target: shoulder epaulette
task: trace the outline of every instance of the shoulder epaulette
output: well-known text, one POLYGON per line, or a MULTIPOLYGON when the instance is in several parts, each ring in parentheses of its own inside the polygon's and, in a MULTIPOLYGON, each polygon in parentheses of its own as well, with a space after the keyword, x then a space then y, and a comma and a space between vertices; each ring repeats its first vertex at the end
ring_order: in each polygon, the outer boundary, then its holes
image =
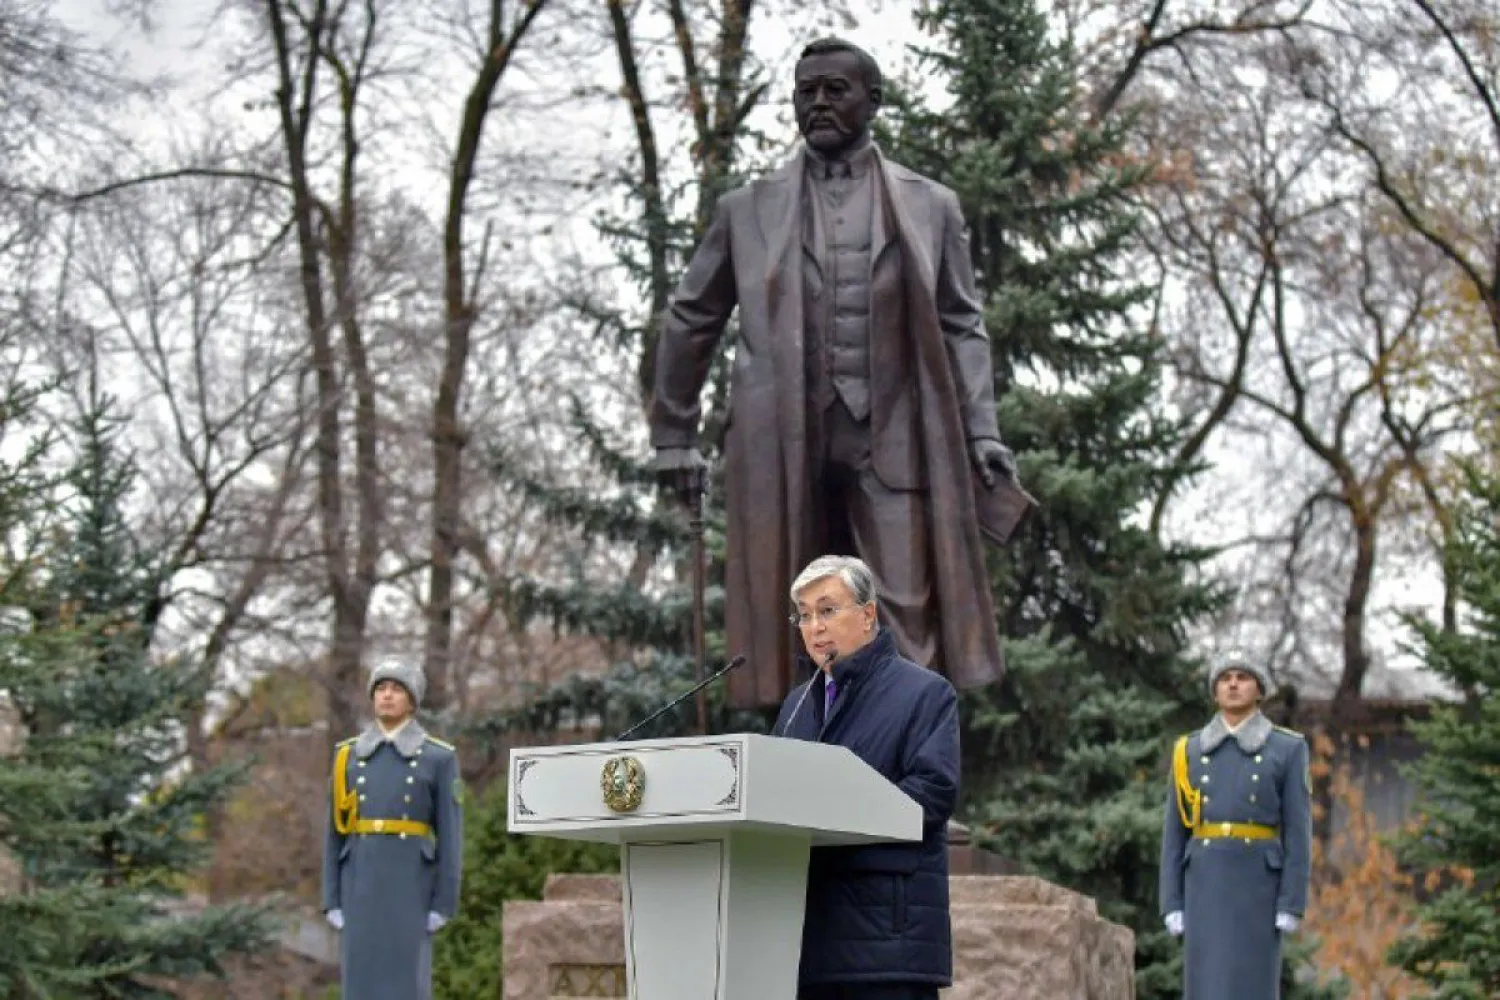
POLYGON ((425 740, 450 751, 456 751, 456 747, 452 744, 429 734, 425 736, 425 740))
POLYGON ((1274 730, 1294 738, 1301 740, 1305 740, 1305 736, 1301 733, 1291 729, 1277 725, 1274 725, 1274 730))

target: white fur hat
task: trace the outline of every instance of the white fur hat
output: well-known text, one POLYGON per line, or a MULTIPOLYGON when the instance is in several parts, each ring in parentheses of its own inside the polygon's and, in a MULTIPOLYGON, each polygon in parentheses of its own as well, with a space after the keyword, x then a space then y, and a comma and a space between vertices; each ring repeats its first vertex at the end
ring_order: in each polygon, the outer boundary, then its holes
POLYGON ((1213 697, 1218 679, 1229 670, 1241 670, 1253 676, 1258 682, 1262 699, 1268 697, 1275 691, 1275 685, 1271 678, 1269 671, 1246 656, 1239 654, 1228 654, 1220 657, 1210 666, 1208 677, 1209 697, 1213 697))
POLYGON ((367 696, 372 698, 376 685, 383 680, 392 680, 402 685, 412 697, 414 708, 419 708, 425 691, 425 678, 420 667, 400 661, 393 660, 377 665, 371 672, 367 688, 367 696))

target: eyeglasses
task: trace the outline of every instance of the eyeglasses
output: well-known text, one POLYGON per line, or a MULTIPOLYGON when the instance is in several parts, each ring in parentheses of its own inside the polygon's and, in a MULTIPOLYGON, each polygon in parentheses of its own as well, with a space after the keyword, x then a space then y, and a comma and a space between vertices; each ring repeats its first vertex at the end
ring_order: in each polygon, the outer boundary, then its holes
POLYGON ((815 617, 819 623, 825 625, 839 614, 853 606, 829 606, 820 608, 811 614, 803 613, 794 613, 790 615, 788 620, 793 626, 806 627, 810 625, 815 617))

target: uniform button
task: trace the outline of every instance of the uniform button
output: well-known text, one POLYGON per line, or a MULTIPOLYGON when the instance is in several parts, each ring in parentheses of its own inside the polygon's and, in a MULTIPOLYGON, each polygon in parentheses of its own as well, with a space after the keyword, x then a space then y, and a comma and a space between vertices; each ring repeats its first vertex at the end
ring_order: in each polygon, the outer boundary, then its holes
POLYGON ((367 796, 362 794, 359 797, 359 801, 363 802, 367 800, 367 796))
POLYGON ((1257 797, 1254 793, 1249 796, 1249 801, 1253 803, 1257 801, 1257 797))
POLYGON ((1262 762, 1262 755, 1258 754, 1254 758, 1254 762, 1258 764, 1262 762))
POLYGON ((1210 797, 1206 795, 1204 795, 1202 801, 1206 804, 1210 801, 1210 797))
POLYGON ((365 776, 362 775, 357 778, 357 784, 363 784, 365 781, 365 776))
POLYGON ((1259 774, 1252 774, 1251 778, 1252 782, 1258 782, 1259 778, 1259 774))
POLYGON ((1207 783, 1210 781, 1210 777, 1206 774, 1201 777, 1201 783, 1207 783))
POLYGON ((361 759, 358 763, 358 767, 363 768, 367 766, 367 762, 361 759))
MULTIPOLYGON (((411 795, 408 795, 404 796, 404 802, 410 803, 411 799, 411 795)), ((1252 795, 1252 799, 1253 801, 1253 797, 1252 795)))
POLYGON ((1207 764, 1211 761, 1208 756, 1205 755, 1201 757, 1201 763, 1207 764))
POLYGON ((418 767, 418 762, 414 759, 410 761, 410 768, 414 768, 418 767))
POLYGON ((405 780, 409 784, 413 784, 414 782, 414 778, 410 776, 405 780))

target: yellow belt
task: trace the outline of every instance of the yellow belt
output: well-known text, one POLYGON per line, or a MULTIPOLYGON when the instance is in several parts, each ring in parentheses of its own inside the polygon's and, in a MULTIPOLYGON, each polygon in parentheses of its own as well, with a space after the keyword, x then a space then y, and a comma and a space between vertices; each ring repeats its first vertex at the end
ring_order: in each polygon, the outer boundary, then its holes
POLYGON ((397 819, 361 819, 353 821, 351 832, 358 834, 383 834, 406 835, 429 837, 433 835, 432 827, 425 822, 397 819))
POLYGON ((1278 831, 1276 827, 1245 823, 1199 823, 1193 830, 1194 837, 1205 839, 1224 838, 1254 840, 1273 840, 1278 838, 1278 831))

